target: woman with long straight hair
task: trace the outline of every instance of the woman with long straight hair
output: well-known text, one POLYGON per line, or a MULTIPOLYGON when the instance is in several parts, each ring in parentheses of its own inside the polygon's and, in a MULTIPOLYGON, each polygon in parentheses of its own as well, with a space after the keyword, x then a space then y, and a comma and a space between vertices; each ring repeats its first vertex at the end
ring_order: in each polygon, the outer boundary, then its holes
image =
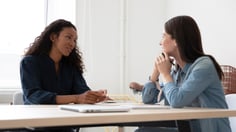
MULTIPOLYGON (((167 21, 164 26, 164 31, 162 39, 160 45, 162 48, 162 54, 156 57, 155 64, 155 75, 159 77, 160 76, 162 80, 162 85, 155 85, 156 83, 152 82, 148 82, 149 84, 152 83, 156 87, 155 89, 160 97, 165 99, 167 105, 169 105, 174 108, 189 107, 212 108, 220 108, 227 109, 228 107, 225 98, 224 92, 222 87, 221 80, 223 76, 223 73, 220 66, 217 62, 212 55, 205 54, 203 50, 201 37, 199 28, 197 24, 193 18, 189 16, 176 16, 167 21), (175 64, 170 64, 174 61, 175 64)), ((214 118, 210 119, 206 119, 190 120, 191 131, 196 132, 231 132, 231 130, 228 118, 214 118)), ((141 127, 135 131, 140 132, 145 131, 166 132, 178 132, 177 128, 141 127)), ((151 97, 149 95, 153 93, 152 92, 144 93, 142 99, 149 98, 151 97)), ((143 89, 147 88, 148 85, 145 84, 143 89)), ((159 79, 154 79, 155 81, 159 79)))

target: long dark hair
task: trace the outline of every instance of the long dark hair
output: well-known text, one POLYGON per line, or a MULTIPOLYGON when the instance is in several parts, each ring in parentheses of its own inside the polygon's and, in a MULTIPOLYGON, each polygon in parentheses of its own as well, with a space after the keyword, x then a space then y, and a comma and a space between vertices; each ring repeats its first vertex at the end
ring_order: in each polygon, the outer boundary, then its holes
MULTIPOLYGON (((25 55, 49 55, 49 53, 52 47, 52 42, 50 38, 50 35, 53 34, 57 34, 59 37, 60 32, 64 29, 62 28, 70 27, 75 28, 73 29, 77 30, 75 26, 70 22, 62 19, 58 19, 47 26, 40 36, 36 37, 36 38, 33 43, 31 43, 26 52, 25 55)), ((84 65, 82 59, 82 53, 80 52, 78 47, 76 43, 76 45, 75 47, 67 58, 64 55, 62 59, 78 68, 79 69, 81 73, 83 73, 84 67, 84 65)))
POLYGON ((165 23, 165 31, 169 34, 171 35, 172 39, 175 39, 179 49, 181 58, 182 59, 187 62, 191 63, 195 61, 198 58, 202 56, 209 56, 213 62, 218 74, 218 75, 221 80, 223 76, 223 72, 220 66, 217 62, 213 56, 205 54, 202 47, 202 43, 200 31, 197 24, 193 18, 189 16, 177 16, 172 18, 165 23))

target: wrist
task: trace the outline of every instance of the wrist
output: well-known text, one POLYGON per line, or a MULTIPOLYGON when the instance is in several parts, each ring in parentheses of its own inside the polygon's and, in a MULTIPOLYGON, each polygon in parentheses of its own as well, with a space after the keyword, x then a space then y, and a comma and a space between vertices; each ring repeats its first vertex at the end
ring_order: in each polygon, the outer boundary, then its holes
POLYGON ((74 95, 73 98, 73 103, 76 104, 80 103, 79 100, 79 95, 74 95))
POLYGON ((149 80, 153 82, 158 82, 159 80, 159 78, 158 77, 154 78, 151 76, 149 76, 149 80))
POLYGON ((165 84, 169 82, 172 82, 173 80, 170 74, 166 75, 164 75, 162 76, 163 80, 164 85, 165 84))

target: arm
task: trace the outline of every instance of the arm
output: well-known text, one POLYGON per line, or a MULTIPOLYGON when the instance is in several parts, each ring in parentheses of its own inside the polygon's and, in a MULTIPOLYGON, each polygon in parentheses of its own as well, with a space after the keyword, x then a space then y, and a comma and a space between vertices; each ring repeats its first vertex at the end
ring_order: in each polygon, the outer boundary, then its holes
MULTIPOLYGON (((73 103, 80 104, 90 104, 97 103, 103 101, 107 98, 106 93, 107 95, 107 91, 106 90, 102 90, 94 91, 89 88, 86 82, 86 81, 80 71, 75 69, 74 74, 73 89, 73 93, 76 95, 69 96, 68 99, 73 101, 73 103)), ((67 97, 62 96, 57 96, 57 102, 59 103, 65 99, 62 99, 67 97)))
MULTIPOLYGON (((193 101, 197 99, 198 97, 207 93, 203 91, 209 91, 208 87, 209 89, 213 84, 215 88, 215 86, 218 85, 220 89, 220 81, 217 75, 217 73, 213 64, 210 60, 211 59, 205 59, 197 62, 196 61, 189 67, 188 71, 186 74, 185 78, 182 83, 179 87, 173 82, 167 82, 164 86, 163 91, 165 94, 165 96, 168 101, 172 107, 183 107, 189 105, 191 105, 193 101)), ((209 100, 213 100, 215 99, 211 99, 209 100)))
POLYGON ((150 82, 151 80, 154 84, 155 82, 156 87, 159 91, 158 95, 157 96, 157 102, 160 102, 161 101, 163 97, 162 94, 162 90, 160 85, 159 80, 160 73, 156 64, 156 61, 154 67, 151 77, 150 75, 150 82))
MULTIPOLYGON (((21 62, 20 71, 22 87, 24 94, 24 98, 25 104, 58 104, 79 103, 96 103, 101 100, 104 99, 104 95, 102 92, 96 91, 90 92, 90 90, 81 74, 76 74, 76 77, 75 75, 73 81, 72 81, 72 77, 70 74, 66 76, 65 75, 65 79, 69 77, 73 83, 71 86, 67 85, 63 87, 69 86, 68 88, 68 92, 66 92, 63 96, 63 91, 60 95, 54 92, 52 92, 48 91, 54 89, 54 91, 57 90, 55 83, 52 82, 53 76, 49 76, 51 69, 44 66, 44 68, 49 71, 46 71, 47 74, 42 74, 41 67, 40 69, 40 64, 36 57, 28 56, 30 57, 25 57, 21 62), (41 83, 44 82, 44 84, 41 83), (44 88, 41 87, 44 86, 44 88)), ((42 63, 45 64, 45 62, 42 63)))
POLYGON ((75 95, 58 95, 56 96, 56 100, 57 104, 66 104, 70 103, 81 104, 92 104, 100 102, 105 100, 106 98, 106 92, 104 90, 94 91, 89 91, 91 90, 87 91, 81 94, 75 95))
POLYGON ((56 102, 55 98, 56 94, 42 89, 40 69, 39 66, 39 62, 38 62, 36 57, 30 56, 28 56, 23 58, 20 64, 20 75, 22 87, 24 95, 24 103, 27 104, 55 104, 56 102))
POLYGON ((153 70, 152 75, 151 75, 149 80, 153 82, 155 82, 159 80, 159 74, 160 74, 156 66, 154 64, 154 66, 153 70))

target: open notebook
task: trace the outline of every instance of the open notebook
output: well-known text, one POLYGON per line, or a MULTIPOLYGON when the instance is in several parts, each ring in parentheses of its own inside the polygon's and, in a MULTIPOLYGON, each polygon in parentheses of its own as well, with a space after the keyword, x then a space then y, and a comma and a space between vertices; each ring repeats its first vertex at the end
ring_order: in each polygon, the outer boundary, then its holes
POLYGON ((94 104, 96 105, 82 104, 71 104, 67 105, 59 105, 58 107, 63 110, 67 110, 72 111, 86 113, 91 113, 108 112, 126 112, 130 111, 131 107, 127 106, 119 105, 98 105, 94 104))

